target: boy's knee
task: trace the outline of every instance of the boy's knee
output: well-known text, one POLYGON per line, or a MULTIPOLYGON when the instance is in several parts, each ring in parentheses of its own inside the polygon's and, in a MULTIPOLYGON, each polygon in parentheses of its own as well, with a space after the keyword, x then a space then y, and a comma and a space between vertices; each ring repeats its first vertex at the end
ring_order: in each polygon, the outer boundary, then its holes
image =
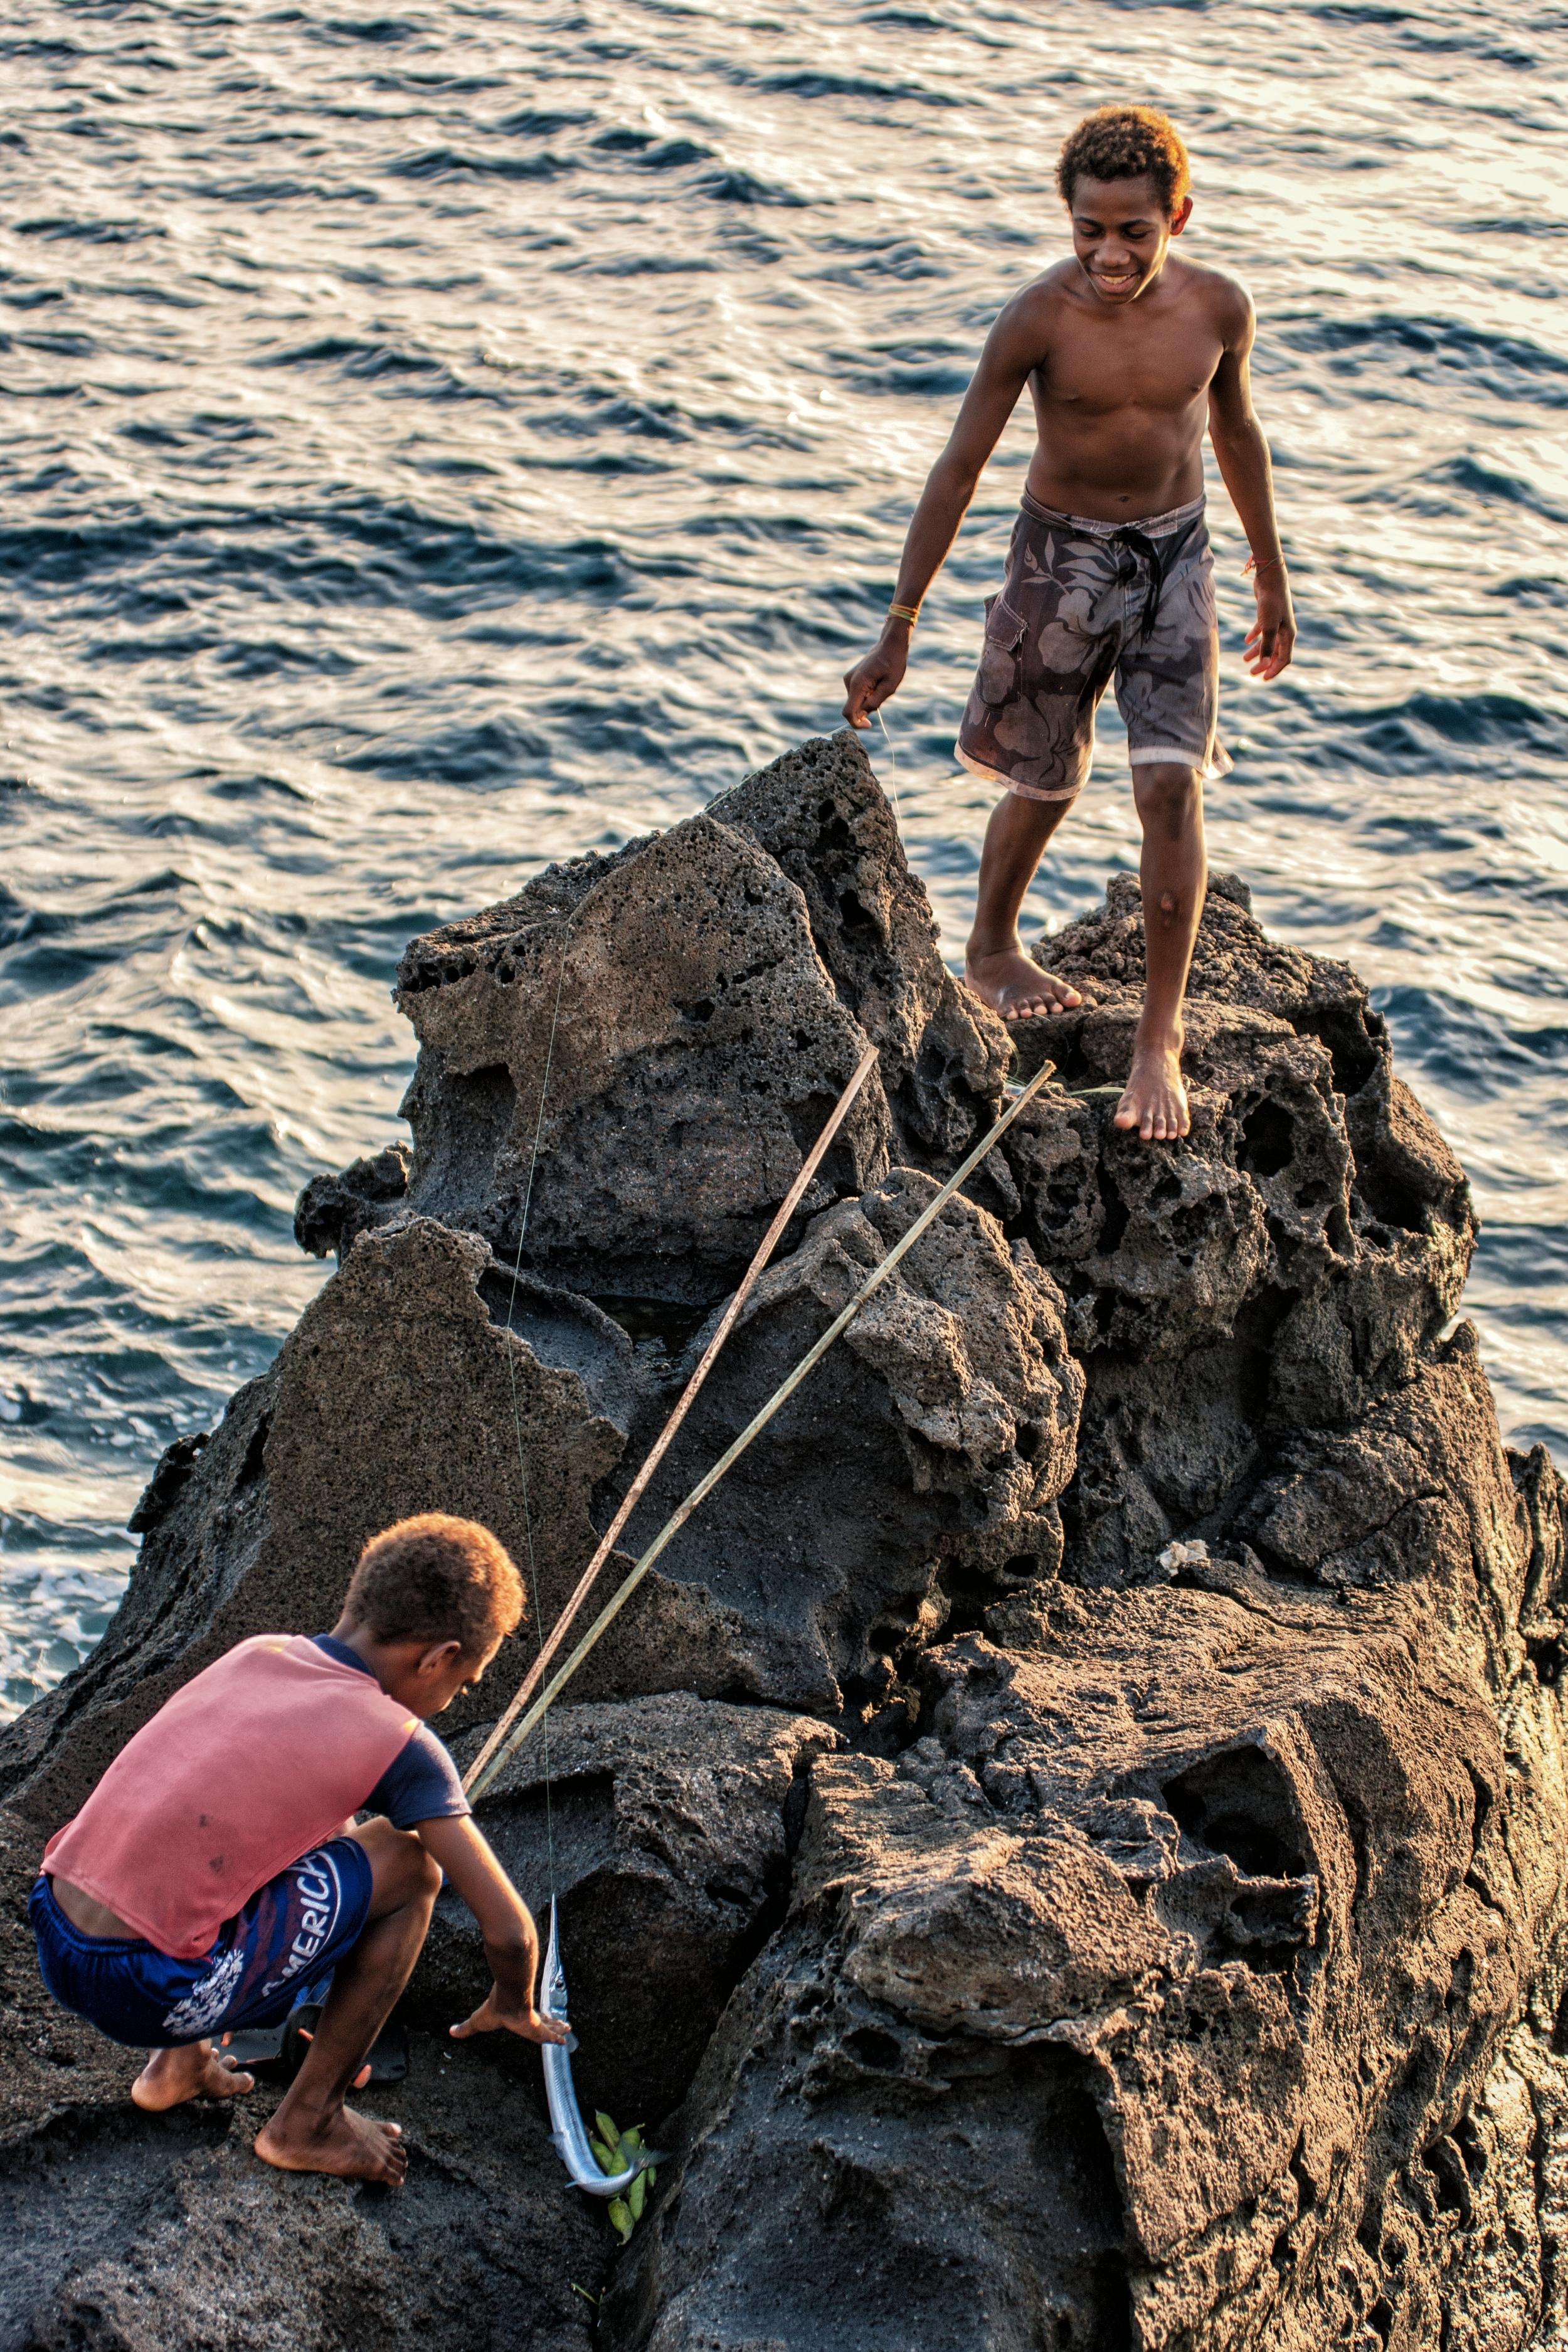
POLYGON ((398 1853, 395 1873, 386 1885, 386 1894, 391 1907, 410 1907, 430 1913, 443 1884, 444 1874, 441 1868, 413 1832, 406 1832, 407 1845, 398 1853))
POLYGON ((433 1903, 443 1883, 443 1871, 413 1830, 398 1830, 384 1819, 366 1824, 359 1835, 371 1858, 382 1908, 408 1902, 433 1903))
POLYGON ((1198 770, 1172 763, 1140 763, 1133 769, 1134 800, 1140 817, 1145 824, 1153 822, 1171 831, 1182 830, 1191 822, 1201 803, 1202 787, 1198 770))

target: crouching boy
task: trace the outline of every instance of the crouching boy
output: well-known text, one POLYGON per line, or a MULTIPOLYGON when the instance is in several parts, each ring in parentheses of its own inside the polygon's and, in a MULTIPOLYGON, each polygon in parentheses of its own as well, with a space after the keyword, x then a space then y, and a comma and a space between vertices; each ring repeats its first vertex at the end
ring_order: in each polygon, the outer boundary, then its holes
POLYGON ((281 2022, 306 1985, 332 1970, 331 1990, 301 2070, 253 2145, 276 2167, 399 2183, 407 2167, 398 2126, 354 2114, 344 2098, 414 1969, 445 1874, 479 1920, 493 1979, 490 1994, 453 2036, 505 2028, 536 2042, 566 2039, 533 2005, 539 1951, 533 1921, 473 1822, 454 1762, 426 1722, 476 1683, 523 1612, 522 1586, 509 1554, 485 1528, 432 1513, 394 1525, 366 1545, 331 1635, 260 1634, 240 1643, 176 1693, 118 1755, 77 1817, 49 1842, 30 1905, 44 1982, 55 1999, 115 2041, 152 2050, 132 2095, 145 2109, 250 2091, 254 2081, 214 2053, 213 2036, 281 2022))

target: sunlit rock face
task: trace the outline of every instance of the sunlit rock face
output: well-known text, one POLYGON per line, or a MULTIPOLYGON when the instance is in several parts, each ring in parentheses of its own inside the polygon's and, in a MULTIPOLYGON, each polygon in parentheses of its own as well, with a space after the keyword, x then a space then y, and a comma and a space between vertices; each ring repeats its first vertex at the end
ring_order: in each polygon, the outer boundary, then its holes
POLYGON ((856 789, 856 763, 826 745, 809 745, 671 832, 550 869, 511 901, 413 943, 400 964, 398 999, 421 1041, 420 1063, 405 1108, 416 1138, 407 1205, 483 1232, 505 1256, 514 1255, 527 1196, 526 1263, 595 1287, 660 1299, 711 1298, 741 1272, 868 1042, 879 1047, 879 1070, 856 1103, 803 1213, 874 1183, 889 1164, 951 1164, 986 1123, 1007 1066, 1005 1035, 956 985, 937 954, 925 891, 907 869, 886 801, 856 789))
POLYGON ((1463 1172, 1409 1090, 1394 1076, 1385 1028, 1350 968, 1269 943, 1247 910, 1245 885, 1213 876, 1192 977, 1185 1062, 1193 1094, 1194 1133, 1178 1153, 1154 1153, 1110 1126, 1143 984, 1138 887, 1127 876, 1112 879, 1105 908, 1050 940, 1046 959, 1086 997, 1084 1008, 1028 1024, 1026 1060, 1049 1054, 1078 1102, 1065 1121, 1054 1102, 1026 1116, 1003 1146, 1015 1198, 998 1201, 1068 1295, 1070 1339, 1089 1377, 1078 1477, 1067 1506, 1081 1580, 1120 1582, 1178 1533, 1220 1534, 1286 1433, 1342 1428, 1419 1376, 1425 1354, 1457 1309, 1476 1234, 1463 1172))
MULTIPOLYGON (((1567 1638, 1561 1484, 1545 1454, 1506 1454, 1460 1295, 1475 1234, 1463 1172, 1392 1066, 1386 1034, 1353 972, 1267 940, 1236 877, 1211 877, 1188 1006, 1191 1139, 1151 1149, 1112 1127, 1142 982, 1142 910, 1131 877, 1039 952, 1087 1001, 1012 1036, 946 973, 885 802, 853 738, 808 742, 671 832, 544 873, 515 898, 410 945, 398 984, 421 1054, 405 1108, 413 1135, 305 1188, 299 1238, 340 1267, 208 1443, 161 1465, 128 1598, 95 1658, 0 1738, 16 1871, 162 1698, 243 1633, 331 1622, 360 1544, 392 1517, 435 1507, 485 1519, 526 1563, 545 1625, 570 1592, 845 1082, 869 1045, 878 1064, 606 1573, 606 1588, 810 1346, 995 1117, 1010 1057, 1057 1075, 660 1559, 552 1718, 482 1801, 479 1818, 535 1907, 556 1895, 585 2099, 653 2128, 671 2158, 626 2251, 552 2170, 531 2052, 438 2039, 487 1983, 473 1925, 447 1897, 406 2001, 417 2064, 389 2101, 416 2144, 409 2200, 487 2248, 484 2294, 447 2295, 426 2331, 455 2346, 586 2343, 587 2305, 539 2297, 559 2243, 615 2352, 1318 2351, 1324 2345, 1523 2348, 1557 2308, 1568 2139, 1559 2016, 1568 1820, 1558 1687, 1567 1638), (522 2258, 500 2261, 493 2215, 510 2198, 522 2258)), ((274 2231, 297 2188, 130 2120, 107 2046, 42 2011, 20 1937, 5 1945, 16 2145, 42 2179, 61 2065, 79 2067, 71 2130, 106 2183, 102 2242, 29 2235, 28 2340, 89 2345, 198 2341, 200 2283, 178 2252, 182 2212, 212 2233, 274 2231), (163 2335, 140 2315, 145 2278, 161 2282, 163 2335), (127 2132, 157 2194, 131 2197, 127 2132)), ((355 2192, 324 2185, 289 2209, 294 2301, 266 2318, 257 2267, 235 2261, 224 2292, 258 2345, 324 2322, 329 2267, 365 2250, 355 2192)), ((528 1627, 444 1722, 470 1754, 538 1639, 528 1627)), ((402 2269, 363 2306, 395 2343, 422 2326, 402 2269)))
MULTIPOLYGON (((937 1647, 926 1664, 926 1731, 897 1759, 849 1754, 816 1765, 788 1917, 733 1999, 689 2098, 678 2186, 611 2298, 622 2340, 673 2348, 715 2342, 1321 2347, 1383 2304, 1424 2345, 1470 2299, 1474 2318, 1451 2341, 1524 2343, 1498 2318, 1538 2314, 1559 2215, 1542 2207, 1535 2172, 1557 2089, 1531 2097, 1528 2066, 1551 2076, 1552 1971, 1539 2034, 1509 2029, 1529 2009, 1542 1933, 1561 1907, 1563 1790, 1556 1700, 1520 1659, 1501 1722, 1475 1635, 1434 1620, 1430 1595, 1404 1586, 1343 1594, 1211 1559, 1184 1586, 1084 1593, 1061 1584, 994 1611, 995 1633, 937 1647)), ((1475 1483, 1511 1519, 1505 1469, 1495 1449, 1475 1483)))

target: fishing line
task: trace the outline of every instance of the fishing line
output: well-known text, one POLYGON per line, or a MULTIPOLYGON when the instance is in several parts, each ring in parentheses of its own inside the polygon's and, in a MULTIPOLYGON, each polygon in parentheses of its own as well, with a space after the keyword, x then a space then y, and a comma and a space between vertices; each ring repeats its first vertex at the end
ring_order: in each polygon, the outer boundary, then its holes
MULTIPOLYGON (((537 1171, 563 992, 564 974, 572 930, 572 918, 563 919, 556 985, 541 1084, 539 1106, 521 1205, 506 1321, 507 1349, 514 1432, 519 1457, 529 1593, 542 1663, 545 1642, 531 1527, 531 1513, 517 1379, 517 1349, 513 1326, 522 1258, 537 1171)), ((640 2150, 630 2168, 608 2177, 595 2158, 583 2122, 571 2074, 570 2038, 564 2047, 546 2043, 542 2053, 553 2139, 575 2183, 604 2198, 616 2194, 642 2171, 665 2159, 655 2150, 640 2150), (558 2071, 564 2074, 564 2091, 557 2078, 558 2071)), ((552 1759, 547 1737, 542 1755, 551 1928, 543 1971, 542 1997, 548 2014, 564 2023, 566 1988, 560 1962, 558 1906, 553 1832, 552 1759)))
MULTIPOLYGON (((558 965, 557 982, 541 1088, 539 1108, 522 1204, 507 1314, 507 1336, 511 1339, 522 1255, 531 1209, 560 1013, 571 924, 567 919, 558 965)), ((519 1455, 529 1593, 539 1648, 542 1656, 545 1637, 540 1607, 538 1577, 533 1548, 526 1454, 522 1433, 517 1379, 517 1349, 510 1345, 507 1351, 514 1431, 519 1455)), ((555 1895, 552 1772, 547 1732, 542 1754, 549 1883, 552 1903, 555 1895)))
POLYGON ((710 1492, 773 1417, 905 1256, 1053 1073, 1053 1065, 1047 1061, 1034 1077, 1017 1088, 1005 1087, 1006 1106, 992 1127, 876 1265, 840 1312, 750 1423, 669 1517, 571 1654, 471 1783, 473 1794, 481 1794, 541 1721, 547 1721, 549 1709, 663 1551, 710 1492))
POLYGON ((884 737, 889 772, 889 788, 900 835, 902 832, 901 811, 899 797, 896 772, 896 759, 882 708, 879 706, 875 713, 884 737))
POLYGON ((510 1702, 464 1775, 465 1790, 479 1783, 491 1758, 542 1678, 545 1666, 564 1639, 622 1531, 679 1430, 755 1286, 799 1207, 828 1149, 879 1057, 876 1046, 868 1045, 785 1197, 722 1315, 695 1370, 598 1544, 578 1583, 510 1702))

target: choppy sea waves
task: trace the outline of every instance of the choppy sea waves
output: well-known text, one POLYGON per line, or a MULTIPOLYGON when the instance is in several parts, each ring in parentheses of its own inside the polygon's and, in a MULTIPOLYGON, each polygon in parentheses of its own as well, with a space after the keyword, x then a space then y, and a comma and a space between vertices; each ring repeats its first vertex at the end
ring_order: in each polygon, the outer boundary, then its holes
MULTIPOLYGON (((1298 667, 1268 690, 1242 672, 1244 544, 1215 482, 1231 775, 1211 791, 1211 856, 1250 877, 1263 918, 1286 938, 1357 962, 1392 1023, 1403 1066, 1470 1169, 1486 1226, 1468 1300, 1513 1441, 1564 1441, 1568 870, 1563 124, 1568 14, 1528 5, 449 5, 397 11, 15 2, 2 29, 0 346, 5 736, 0 770, 0 1671, 11 1709, 58 1677, 100 1634, 130 1564, 125 1519, 158 1452, 265 1364, 324 1272, 293 1249, 289 1204, 303 1178, 395 1136, 412 1042, 386 992, 405 938, 517 886, 543 862, 674 821, 802 733, 836 723, 839 674, 878 625, 910 507, 1000 301, 1062 248, 1053 151, 1076 115, 1107 96, 1154 97, 1187 127, 1198 166, 1192 251, 1247 277, 1261 313, 1257 376, 1303 625, 1298 667)), ((879 760, 956 956, 989 803, 950 749, 1029 445, 1022 418, 1006 436, 927 614, 879 760)), ((1093 783, 1034 890, 1037 916, 1058 925, 1137 855, 1125 767, 1109 713, 1093 783)))

